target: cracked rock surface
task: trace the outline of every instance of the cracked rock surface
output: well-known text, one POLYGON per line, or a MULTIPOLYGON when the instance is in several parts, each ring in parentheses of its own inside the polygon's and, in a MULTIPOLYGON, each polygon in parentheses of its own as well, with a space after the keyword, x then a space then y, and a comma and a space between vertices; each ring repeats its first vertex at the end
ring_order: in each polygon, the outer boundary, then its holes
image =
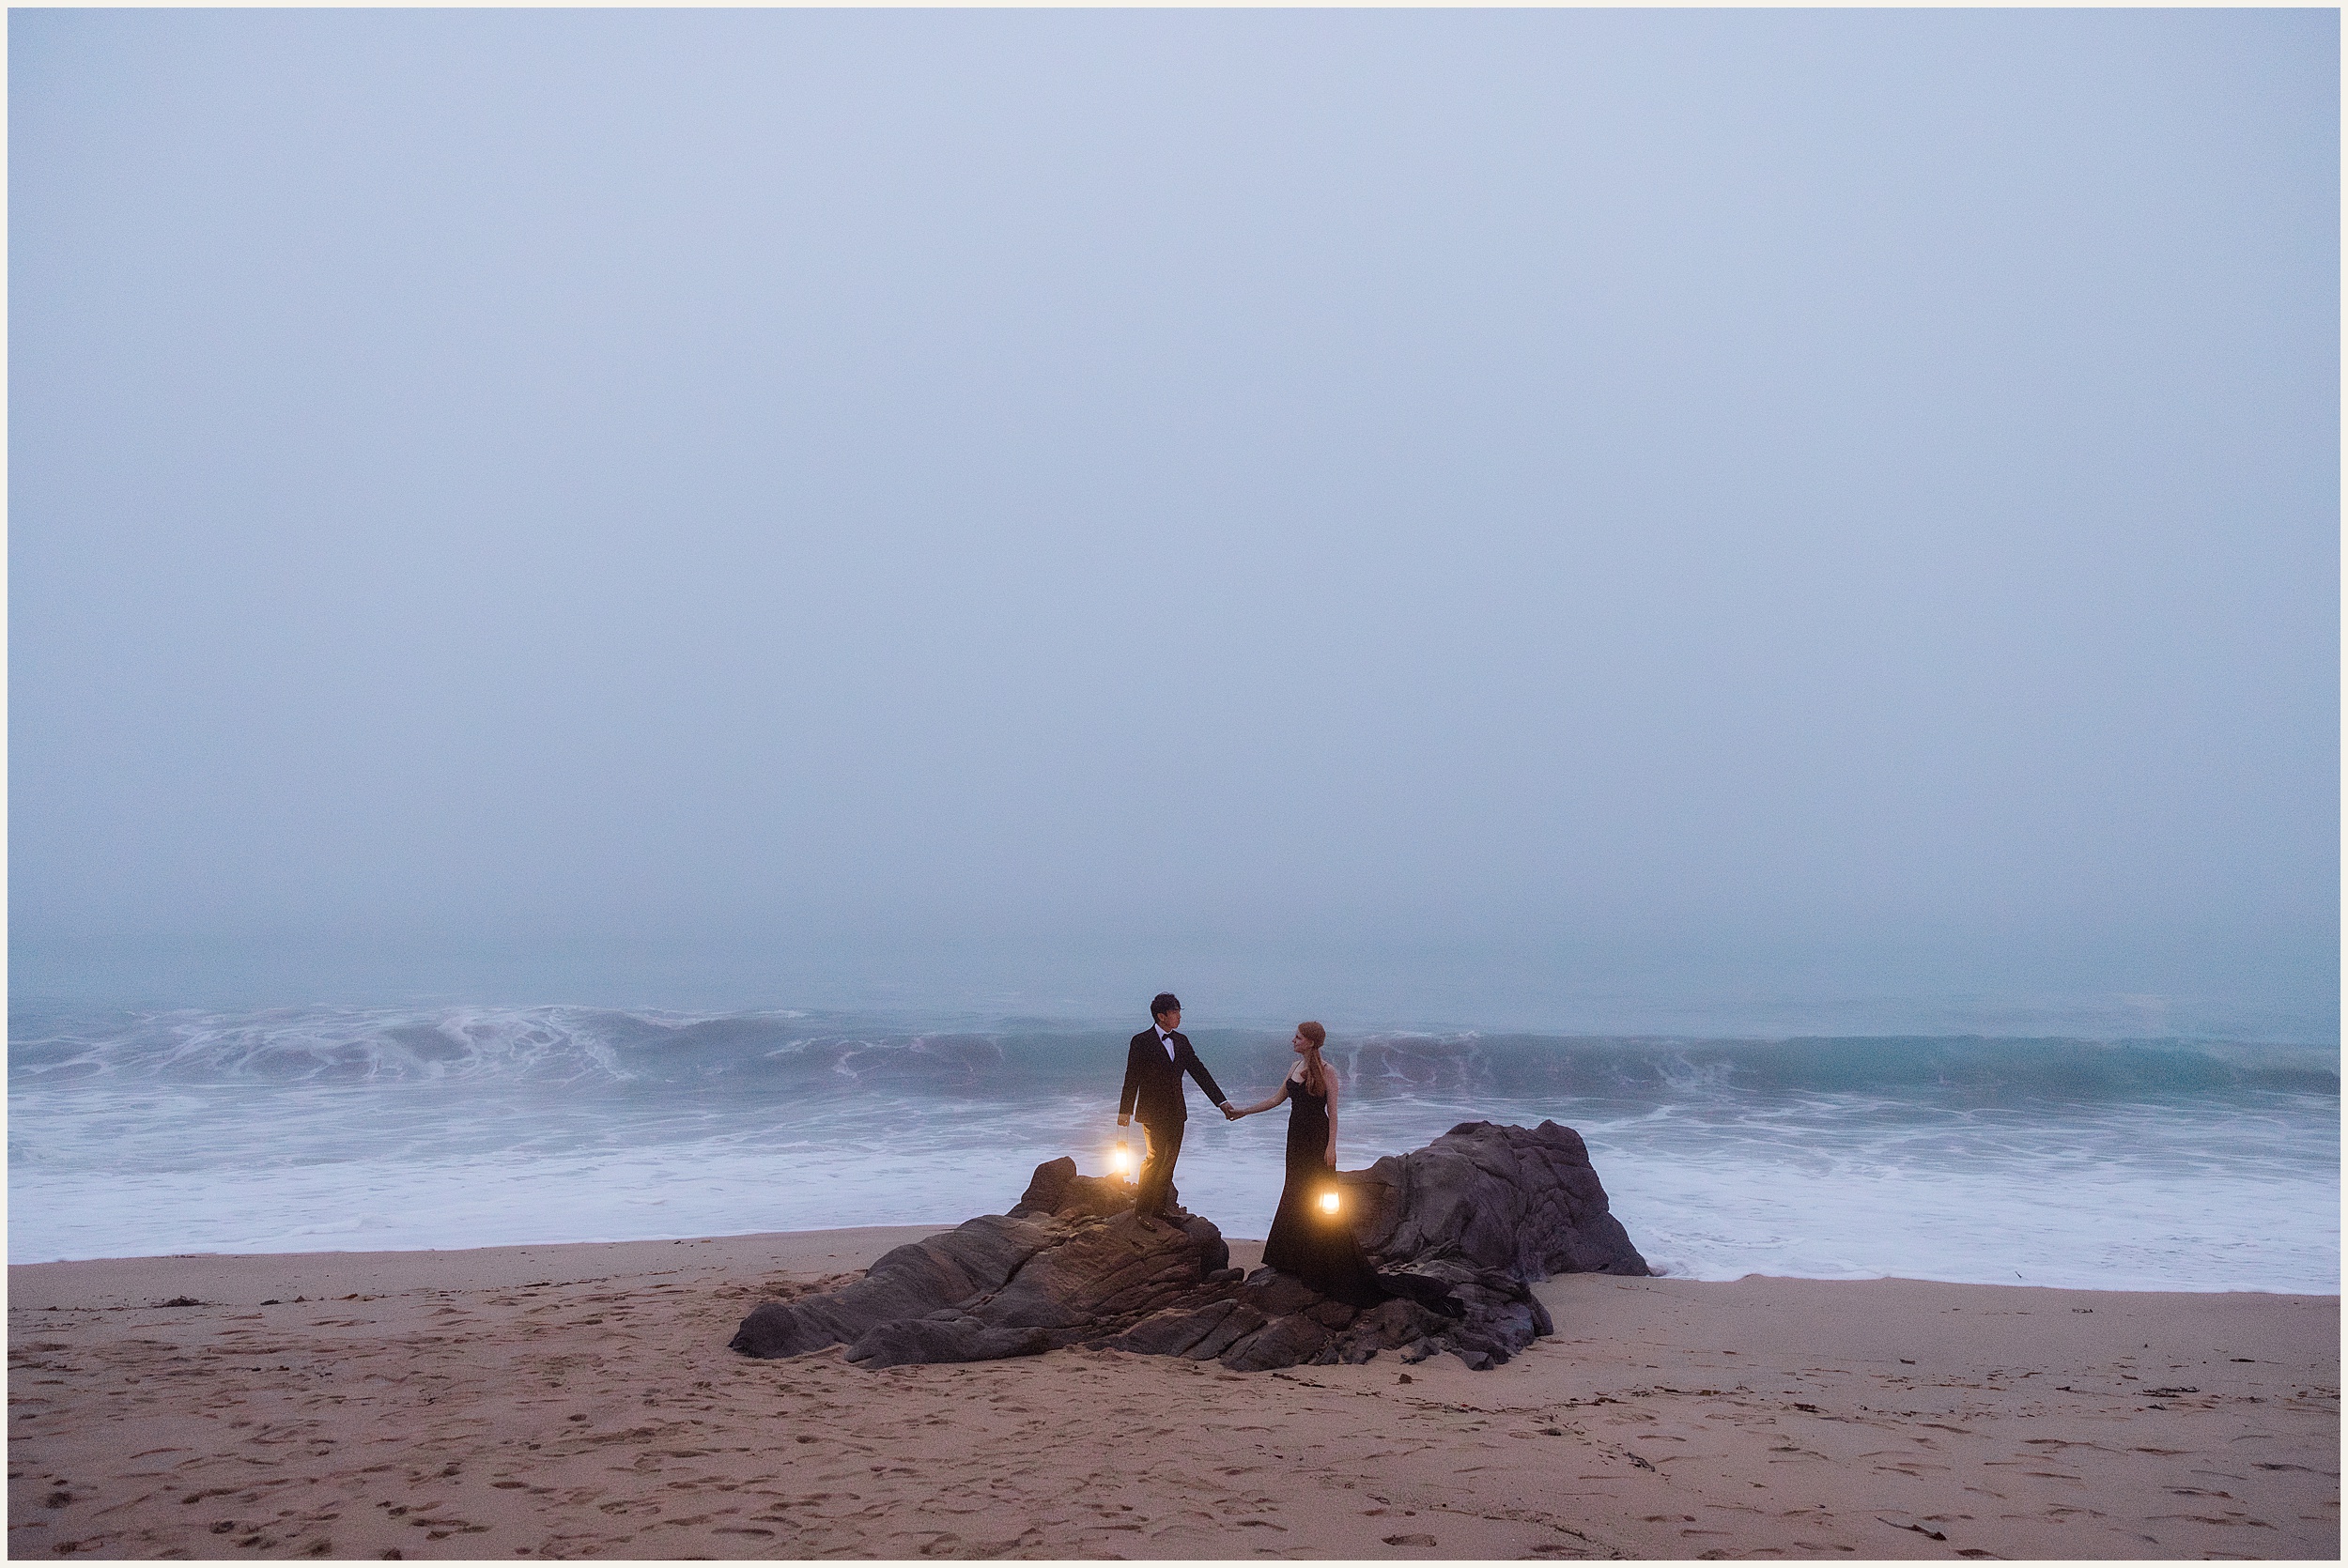
POLYGON ((1464 1123, 1424 1147, 1338 1177, 1356 1191, 1352 1223, 1395 1299, 1365 1311, 1324 1299, 1298 1279, 1266 1268, 1242 1278, 1215 1224, 1176 1207, 1157 1224, 1136 1221, 1123 1183, 1079 1175, 1070 1158, 1044 1162, 1009 1215, 987 1215, 885 1254, 859 1279, 833 1291, 757 1306, 742 1323, 730 1347, 755 1358, 782 1358, 845 1345, 847 1360, 870 1367, 1001 1359, 1078 1345, 1218 1361, 1234 1372, 1367 1360, 1389 1350, 1410 1363, 1447 1351, 1478 1371, 1504 1361, 1553 1328, 1528 1283, 1561 1271, 1645 1275, 1649 1271, 1612 1213, 1579 1134, 1547 1121, 1536 1129, 1464 1123))

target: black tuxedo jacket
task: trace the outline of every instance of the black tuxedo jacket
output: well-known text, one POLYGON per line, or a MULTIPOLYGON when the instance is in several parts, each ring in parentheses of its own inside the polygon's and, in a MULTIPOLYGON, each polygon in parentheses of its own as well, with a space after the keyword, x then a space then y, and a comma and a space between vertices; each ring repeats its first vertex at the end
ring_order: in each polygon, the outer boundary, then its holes
POLYGON ((1171 1060, 1153 1027, 1136 1034, 1130 1042, 1128 1065, 1120 1103, 1120 1115, 1136 1113, 1144 1125, 1162 1126, 1187 1121, 1182 1075, 1185 1070, 1195 1078, 1213 1104, 1220 1105, 1227 1098, 1193 1050, 1186 1037, 1178 1030, 1170 1036, 1175 1051, 1171 1060))

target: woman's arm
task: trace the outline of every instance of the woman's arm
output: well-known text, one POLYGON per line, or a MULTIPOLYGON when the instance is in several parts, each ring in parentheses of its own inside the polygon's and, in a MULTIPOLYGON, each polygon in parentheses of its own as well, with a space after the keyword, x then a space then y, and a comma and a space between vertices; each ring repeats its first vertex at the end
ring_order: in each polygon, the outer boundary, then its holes
POLYGON ((1324 1161, 1333 1171, 1336 1166, 1336 1139, 1338 1090, 1334 1075, 1324 1073, 1329 1130, 1327 1145, 1324 1154, 1324 1161))
POLYGON ((1287 1098, 1291 1081, 1283 1078, 1280 1087, 1274 1095, 1258 1104, 1239 1109, 1238 1115, 1243 1116, 1268 1111, 1275 1107, 1287 1098))

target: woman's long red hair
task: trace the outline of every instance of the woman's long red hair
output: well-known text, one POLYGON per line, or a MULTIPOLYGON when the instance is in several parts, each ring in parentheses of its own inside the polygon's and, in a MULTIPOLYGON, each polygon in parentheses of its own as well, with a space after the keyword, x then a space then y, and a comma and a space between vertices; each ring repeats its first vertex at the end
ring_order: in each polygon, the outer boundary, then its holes
POLYGON ((1306 1039, 1311 1049, 1307 1053, 1304 1080, 1305 1087, 1317 1096, 1325 1096, 1327 1089, 1326 1068, 1320 1053, 1326 1038, 1326 1031, 1319 1022, 1307 1021, 1298 1024, 1296 1032, 1306 1039))

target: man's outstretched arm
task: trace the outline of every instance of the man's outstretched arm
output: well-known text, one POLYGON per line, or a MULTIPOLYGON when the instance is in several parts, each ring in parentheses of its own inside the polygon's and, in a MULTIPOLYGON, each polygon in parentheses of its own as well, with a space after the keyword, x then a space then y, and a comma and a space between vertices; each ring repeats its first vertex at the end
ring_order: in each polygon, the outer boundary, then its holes
POLYGON ((1193 1050, 1186 1064, 1187 1069, 1206 1094, 1210 1101, 1225 1112, 1228 1119, 1235 1119, 1233 1110, 1228 1098, 1219 1087, 1203 1063, 1193 1050))

